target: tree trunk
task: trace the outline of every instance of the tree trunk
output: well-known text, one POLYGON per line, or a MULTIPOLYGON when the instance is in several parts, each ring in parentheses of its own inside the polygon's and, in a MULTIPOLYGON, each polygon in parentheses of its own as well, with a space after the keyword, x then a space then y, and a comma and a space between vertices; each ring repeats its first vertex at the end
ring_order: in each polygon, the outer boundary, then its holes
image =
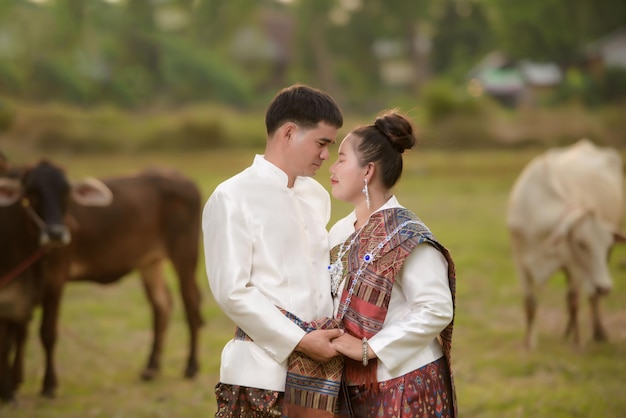
POLYGON ((419 21, 412 25, 409 25, 408 32, 409 58, 414 69, 413 86, 412 84, 413 91, 417 94, 419 94, 422 88, 432 76, 431 72, 429 59, 430 53, 431 39, 428 37, 421 31, 419 21))

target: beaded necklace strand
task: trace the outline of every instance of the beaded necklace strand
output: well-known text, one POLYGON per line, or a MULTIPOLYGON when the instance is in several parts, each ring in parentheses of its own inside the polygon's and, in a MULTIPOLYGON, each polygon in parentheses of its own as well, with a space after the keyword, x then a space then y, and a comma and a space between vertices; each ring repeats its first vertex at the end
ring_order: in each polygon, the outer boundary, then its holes
POLYGON ((336 261, 328 266, 331 278, 331 293, 333 297, 337 295, 339 287, 343 281, 344 277, 344 272, 343 257, 350 249, 358 237, 365 225, 363 225, 354 235, 347 246, 345 246, 347 240, 342 243, 340 247, 336 261))
POLYGON ((352 298, 357 281, 362 273, 374 260, 374 259, 386 244, 405 226, 409 224, 419 224, 420 222, 413 220, 407 220, 396 227, 390 234, 386 236, 384 240, 377 245, 373 253, 367 252, 363 257, 363 261, 354 277, 349 289, 342 311, 337 316, 340 320, 344 318, 352 298))

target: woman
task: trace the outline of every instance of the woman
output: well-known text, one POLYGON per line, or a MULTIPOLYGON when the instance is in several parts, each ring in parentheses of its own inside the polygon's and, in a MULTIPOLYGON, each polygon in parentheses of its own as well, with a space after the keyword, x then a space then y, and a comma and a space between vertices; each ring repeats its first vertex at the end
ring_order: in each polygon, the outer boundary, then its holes
POLYGON ((400 205, 392 191, 402 172, 402 153, 417 144, 412 122, 394 110, 377 118, 373 125, 356 128, 345 137, 340 146, 338 160, 330 167, 332 194, 335 198, 354 204, 354 211, 334 225, 330 232, 331 262, 329 266, 336 318, 342 321, 346 332, 332 342, 336 350, 345 356, 344 388, 350 405, 345 405, 354 417, 456 417, 455 394, 449 360, 454 312, 454 264, 448 253, 416 215, 400 205))

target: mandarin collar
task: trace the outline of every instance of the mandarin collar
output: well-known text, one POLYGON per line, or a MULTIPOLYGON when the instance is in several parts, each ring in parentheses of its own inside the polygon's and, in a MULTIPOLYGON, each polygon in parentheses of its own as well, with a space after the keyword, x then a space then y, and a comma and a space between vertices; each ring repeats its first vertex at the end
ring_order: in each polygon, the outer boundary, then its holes
POLYGON ((371 214, 378 212, 382 210, 393 208, 403 207, 398 201, 395 195, 392 195, 381 207, 371 214))
MULTIPOLYGON (((380 211, 392 208, 404 208, 399 202, 396 197, 395 195, 392 195, 382 206, 371 214, 370 213, 370 218, 372 217, 371 216, 380 211)), ((349 218, 349 220, 353 226, 357 219, 355 210, 354 210, 350 213, 349 218)))
MULTIPOLYGON (((253 167, 258 170, 260 174, 272 182, 279 186, 283 187, 288 188, 288 175, 281 169, 277 166, 265 159, 264 155, 256 154, 253 163, 253 167)), ((293 189, 297 188, 299 181, 299 177, 296 177, 293 189)))

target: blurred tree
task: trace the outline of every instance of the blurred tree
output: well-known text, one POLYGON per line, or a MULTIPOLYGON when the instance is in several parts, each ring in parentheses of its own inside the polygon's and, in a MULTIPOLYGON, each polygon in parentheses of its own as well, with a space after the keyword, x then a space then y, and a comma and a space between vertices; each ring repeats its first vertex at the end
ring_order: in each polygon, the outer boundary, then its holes
POLYGON ((210 51, 199 53, 199 49, 182 38, 171 36, 159 38, 162 51, 162 81, 161 92, 167 95, 168 101, 176 103, 198 101, 220 101, 241 106, 250 103, 252 88, 247 78, 236 67, 226 64, 220 56, 210 51))
POLYGON ((440 75, 447 75, 456 80, 463 80, 467 72, 476 62, 478 58, 496 47, 485 12, 485 4, 481 1, 466 0, 462 1, 454 0, 446 0, 443 4, 440 16, 437 20, 436 29, 433 39, 431 58, 433 71, 440 75))
POLYGON ((484 0, 490 12, 491 22, 501 48, 513 58, 525 58, 544 61, 555 61, 561 63, 569 63, 579 58, 585 44, 595 38, 625 24, 626 20, 626 3, 622 0, 599 0, 595 1, 585 0, 529 0, 521 2, 506 0, 484 0))
POLYGON ((123 44, 127 49, 128 54, 126 58, 130 65, 136 65, 148 71, 157 82, 160 77, 160 52, 158 43, 156 41, 157 30, 155 22, 154 9, 152 2, 145 0, 127 0, 126 6, 127 10, 127 26, 123 44))
POLYGON ((364 24, 366 21, 368 29, 373 32, 377 39, 391 39, 401 40, 404 46, 406 55, 412 68, 412 91, 417 94, 422 86, 431 76, 431 70, 429 61, 433 23, 433 17, 432 13, 438 0, 422 0, 418 2, 408 2, 404 0, 371 0, 363 3, 364 24))
POLYGON ((568 63, 578 58, 586 44, 626 22, 626 3, 622 0, 529 0, 525 2, 506 0, 332 0, 46 0, 0 0, 0 92, 34 100, 53 98, 87 104, 106 99, 123 105, 141 105, 156 101, 179 103, 191 100, 212 100, 243 104, 256 97, 265 104, 265 95, 288 82, 305 82, 333 92, 343 103, 370 111, 402 96, 411 102, 418 98, 422 87, 434 76, 443 74, 457 79, 490 48, 499 49, 512 57, 568 63))
MULTIPOLYGON (((23 70, 18 64, 20 51, 15 41, 18 36, 15 29, 19 24, 14 17, 18 14, 18 7, 21 0, 8 0, 0 2, 0 92, 6 94, 14 94, 18 95, 23 92, 24 81, 23 70)), ((27 41, 22 38, 22 42, 27 41)))
POLYGON ((298 34, 298 45, 295 50, 296 58, 296 63, 300 65, 302 70, 309 68, 312 70, 311 76, 317 81, 318 87, 328 91, 338 92, 333 60, 333 55, 330 47, 332 40, 328 38, 329 22, 329 16, 335 2, 334 0, 317 0, 315 1, 302 1, 297 4, 296 15, 298 34))
POLYGON ((330 11, 331 15, 327 35, 332 49, 332 57, 337 86, 343 91, 344 101, 354 107, 369 107, 376 108, 381 107, 377 100, 381 97, 383 86, 381 82, 381 72, 379 58, 376 53, 376 41, 388 38, 380 29, 375 16, 380 16, 378 7, 380 3, 375 4, 359 2, 353 3, 339 1, 339 5, 344 3, 344 7, 336 6, 330 11))
POLYGON ((193 38, 201 46, 222 49, 227 47, 235 32, 239 30, 243 24, 249 23, 252 17, 256 15, 260 6, 263 2, 251 0, 239 0, 235 1, 229 0, 182 0, 189 8, 193 10, 192 23, 190 29, 193 38))
POLYGON ((85 0, 56 0, 51 7, 55 13, 56 24, 53 26, 54 30, 53 34, 55 44, 57 49, 70 49, 77 46, 81 42, 82 28, 85 12, 85 0))
POLYGON ((429 61, 431 28, 431 4, 437 2, 433 0, 425 0, 418 2, 407 2, 400 0, 371 0, 367 1, 353 0, 341 0, 329 8, 327 41, 332 52, 331 58, 335 69, 335 75, 339 80, 338 86, 345 91, 349 103, 365 110, 380 109, 388 97, 399 94, 406 94, 415 97, 421 87, 430 76, 430 65, 429 61))

